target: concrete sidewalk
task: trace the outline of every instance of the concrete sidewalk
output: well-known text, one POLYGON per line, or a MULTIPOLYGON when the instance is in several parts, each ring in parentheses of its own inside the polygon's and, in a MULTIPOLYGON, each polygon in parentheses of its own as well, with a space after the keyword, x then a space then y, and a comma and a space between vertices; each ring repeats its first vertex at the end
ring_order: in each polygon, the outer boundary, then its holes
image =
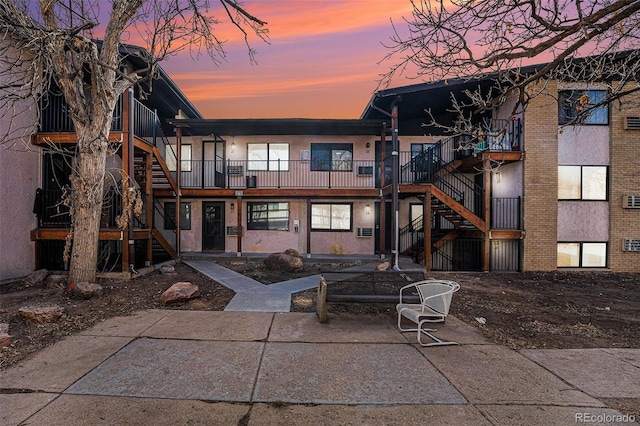
POLYGON ((606 407, 600 398, 640 398, 640 350, 612 349, 514 351, 488 342, 473 328, 450 316, 438 329, 439 337, 460 342, 459 346, 423 348, 416 344, 415 334, 398 332, 393 314, 370 316, 331 313, 327 324, 319 324, 314 313, 224 312, 169 310, 147 310, 128 317, 113 318, 51 346, 18 365, 0 373, 0 424, 60 425, 129 424, 173 425, 178 424, 252 425, 295 424, 377 424, 534 425, 568 425, 584 419, 602 420, 591 424, 630 424, 619 413, 606 407))

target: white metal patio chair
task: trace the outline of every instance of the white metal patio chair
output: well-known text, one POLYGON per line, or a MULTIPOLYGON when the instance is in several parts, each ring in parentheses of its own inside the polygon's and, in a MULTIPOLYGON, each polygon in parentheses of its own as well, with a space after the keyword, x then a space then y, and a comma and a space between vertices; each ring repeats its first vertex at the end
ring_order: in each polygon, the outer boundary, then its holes
POLYGON ((423 346, 457 345, 457 342, 447 341, 443 341, 430 333, 437 331, 433 329, 424 328, 424 323, 429 323, 444 322, 449 311, 453 293, 459 290, 460 285, 454 281, 440 280, 425 280, 406 285, 400 289, 399 302, 396 306, 398 317, 398 327, 402 332, 412 331, 416 331, 419 344, 423 346), (420 300, 420 304, 410 303, 405 303, 407 297, 409 293, 418 294, 420 300), (403 317, 411 321, 418 326, 415 328, 403 328, 401 324, 403 317), (423 333, 434 341, 430 343, 423 343, 421 337, 423 333))

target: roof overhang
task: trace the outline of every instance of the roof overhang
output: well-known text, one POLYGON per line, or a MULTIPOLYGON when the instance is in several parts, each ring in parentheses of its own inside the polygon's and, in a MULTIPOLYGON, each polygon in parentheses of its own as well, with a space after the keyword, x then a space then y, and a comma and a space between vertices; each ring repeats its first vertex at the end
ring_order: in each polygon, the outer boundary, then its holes
POLYGON ((373 136, 380 135, 383 130, 383 124, 390 120, 378 119, 296 119, 206 119, 194 120, 190 119, 170 120, 170 124, 177 128, 182 128, 183 135, 196 136, 205 136, 212 135, 221 136, 280 135, 318 135, 359 136, 366 135, 373 136))

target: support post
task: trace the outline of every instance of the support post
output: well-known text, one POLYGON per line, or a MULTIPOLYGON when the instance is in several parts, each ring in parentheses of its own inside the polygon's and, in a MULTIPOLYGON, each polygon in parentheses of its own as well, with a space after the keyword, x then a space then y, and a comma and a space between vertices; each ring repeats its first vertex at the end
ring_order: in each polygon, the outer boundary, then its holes
POLYGON ((393 221, 392 234, 394 246, 393 249, 393 269, 399 270, 399 185, 399 152, 398 129, 398 107, 396 102, 394 102, 391 113, 392 123, 392 195, 393 221))
POLYGON ((178 127, 176 130, 176 186, 177 189, 176 194, 175 222, 176 224, 176 252, 178 258, 180 255, 181 225, 180 221, 181 213, 181 156, 182 134, 182 128, 178 127))
POLYGON ((243 228, 242 213, 242 197, 237 195, 236 201, 237 223, 237 256, 241 256, 242 252, 242 237, 243 231, 242 233, 243 228))
POLYGON ((483 231, 484 235, 483 240, 483 258, 482 267, 483 271, 490 271, 490 228, 491 221, 490 214, 491 192, 491 166, 489 158, 485 158, 483 161, 483 219, 486 225, 483 231))
POLYGON ((432 199, 431 190, 431 184, 428 184, 425 193, 423 210, 424 208, 423 217, 424 243, 424 265, 426 271, 432 271, 432 246, 431 242, 432 238, 431 231, 431 203, 432 199))

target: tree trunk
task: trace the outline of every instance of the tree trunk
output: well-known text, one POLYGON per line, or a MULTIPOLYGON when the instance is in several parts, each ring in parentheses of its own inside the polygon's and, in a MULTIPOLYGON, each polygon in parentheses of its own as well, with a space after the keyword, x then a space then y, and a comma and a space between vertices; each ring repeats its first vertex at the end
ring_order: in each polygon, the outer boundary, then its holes
POLYGON ((75 197, 75 205, 73 221, 73 243, 70 262, 69 282, 95 282, 99 242, 99 234, 101 219, 106 158, 106 152, 107 142, 106 137, 102 136, 95 138, 91 133, 82 135, 79 131, 78 147, 80 152, 78 157, 77 174, 72 180, 72 187, 75 197))

